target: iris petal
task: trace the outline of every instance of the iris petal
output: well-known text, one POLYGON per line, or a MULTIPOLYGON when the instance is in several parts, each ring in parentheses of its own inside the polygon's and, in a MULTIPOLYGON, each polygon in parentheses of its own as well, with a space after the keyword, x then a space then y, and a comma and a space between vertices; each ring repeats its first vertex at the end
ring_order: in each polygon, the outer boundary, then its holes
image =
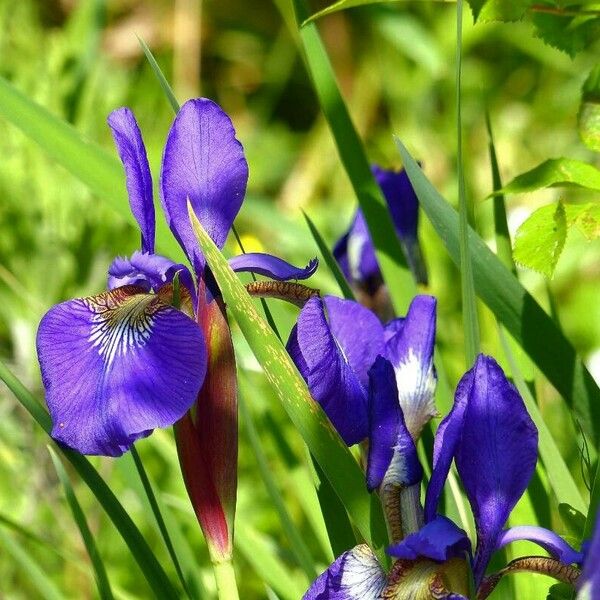
POLYGON ((229 264, 232 269, 237 272, 250 272, 266 276, 272 279, 281 281, 290 280, 303 280, 312 276, 315 272, 318 266, 318 261, 316 258, 311 260, 305 268, 297 267, 275 256, 264 253, 245 253, 229 260, 229 264))
POLYGON ((186 286, 191 295, 195 298, 195 288, 191 274, 186 266, 159 255, 135 251, 130 258, 116 257, 108 269, 108 288, 113 289, 127 285, 132 285, 141 287, 148 291, 157 291, 164 285, 172 282, 175 274, 179 273, 181 283, 186 286))
POLYGON ((188 100, 181 108, 169 132, 164 151, 161 178, 162 203, 168 224, 193 265, 197 276, 201 274, 205 262, 189 222, 187 207, 188 197, 201 223, 219 248, 223 246, 244 198, 248 176, 248 167, 242 146, 235 136, 235 131, 228 115, 215 103, 205 98, 188 100))
POLYGON ((394 557, 407 560, 414 560, 420 558, 427 558, 440 562, 463 556, 465 552, 470 552, 471 548, 470 542, 465 532, 444 516, 439 516, 424 526, 418 531, 409 535, 402 541, 389 547, 387 553, 394 557))
POLYGON ((476 583, 480 583, 499 536, 510 513, 527 487, 537 461, 537 430, 528 413, 518 392, 507 379, 499 365, 491 357, 479 355, 472 370, 473 383, 469 395, 464 417, 461 434, 455 457, 457 467, 471 505, 477 529, 478 539, 474 562, 474 575, 476 583))
POLYGON ((153 428, 169 426, 182 417, 194 402, 204 378, 206 367, 206 350, 202 332, 195 322, 176 309, 161 302, 158 296, 144 293, 142 288, 127 286, 95 296, 68 301, 55 306, 43 317, 38 330, 37 345, 47 402, 53 422, 52 436, 58 441, 84 454, 119 456, 137 439, 149 434, 153 428))
POLYGON ((499 537, 496 546, 496 551, 515 541, 526 540, 537 544, 543 548, 550 554, 565 564, 580 563, 583 557, 581 553, 572 548, 568 543, 555 533, 542 527, 534 526, 516 526, 502 532, 499 537))
POLYGON ((399 331, 386 342, 386 354, 395 369, 400 404, 408 428, 414 439, 418 438, 424 425, 437 414, 434 402, 434 395, 437 378, 433 364, 433 355, 436 326, 436 300, 433 296, 419 295, 414 298, 399 331))
POLYGON ((406 427, 399 404, 393 367, 385 358, 379 356, 370 371, 369 402, 370 431, 369 436, 369 451, 367 467, 367 486, 370 492, 379 487, 384 480, 399 486, 407 487, 419 483, 423 474, 414 442, 406 427))
MULTIPOLYGON (((342 344, 337 338, 336 333, 345 339, 347 322, 339 319, 337 301, 332 301, 330 305, 334 307, 332 322, 328 322, 325 313, 323 300, 316 297, 309 299, 300 313, 297 323, 288 342, 287 349, 303 377, 307 383, 312 395, 321 405, 347 445, 351 445, 359 442, 367 436, 368 430, 367 403, 366 390, 352 366, 361 365, 364 358, 363 353, 345 355, 342 344)), ((353 305, 354 312, 358 312, 358 304, 339 300, 353 305)), ((362 331, 360 336, 367 336, 368 332, 362 331)), ((361 330, 357 328, 356 332, 357 336, 361 330)), ((357 341, 356 346, 362 345, 357 341)), ((364 311, 368 310, 360 307, 364 311)))
POLYGON ((155 216, 153 200, 152 180, 145 148, 140 130, 136 120, 131 110, 124 107, 114 111, 109 115, 108 120, 118 152, 124 167, 126 176, 126 185, 132 212, 140 227, 142 239, 142 251, 151 253, 154 251, 155 225, 155 216))
POLYGON ((386 584, 386 574, 370 549, 365 545, 360 545, 344 553, 323 573, 318 577, 303 597, 303 600, 378 600, 386 584))
POLYGON ((600 570, 598 566, 600 563, 600 513, 597 514, 595 530, 591 542, 587 551, 584 563, 583 570, 578 583, 578 590, 577 600, 597 600, 600 596, 600 570))

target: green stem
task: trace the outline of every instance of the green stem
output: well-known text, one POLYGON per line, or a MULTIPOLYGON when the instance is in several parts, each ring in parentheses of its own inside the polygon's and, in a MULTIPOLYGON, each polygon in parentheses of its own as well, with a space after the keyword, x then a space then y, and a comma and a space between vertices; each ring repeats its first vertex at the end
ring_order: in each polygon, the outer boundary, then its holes
POLYGON ((217 593, 219 600, 239 600, 239 596, 233 564, 231 559, 225 559, 221 560, 213 560, 213 567, 217 590, 217 593))

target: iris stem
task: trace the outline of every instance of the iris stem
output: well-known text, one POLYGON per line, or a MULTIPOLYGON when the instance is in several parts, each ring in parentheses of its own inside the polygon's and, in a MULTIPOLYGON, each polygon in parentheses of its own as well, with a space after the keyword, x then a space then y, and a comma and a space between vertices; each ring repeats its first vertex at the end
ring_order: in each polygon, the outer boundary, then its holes
POLYGON ((219 600, 239 600, 239 596, 235 574, 231 559, 213 560, 213 567, 217 590, 217 593, 219 600))

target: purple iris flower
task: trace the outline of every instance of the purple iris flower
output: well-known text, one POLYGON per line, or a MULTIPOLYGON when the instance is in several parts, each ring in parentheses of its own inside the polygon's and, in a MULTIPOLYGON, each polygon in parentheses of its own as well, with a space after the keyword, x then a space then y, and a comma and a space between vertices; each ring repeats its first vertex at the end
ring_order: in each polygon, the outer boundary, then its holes
POLYGON ((577 585, 578 589, 577 600, 597 600, 600 596, 600 513, 597 514, 595 529, 591 542, 587 546, 582 573, 577 585))
MULTIPOLYGON (((187 203, 189 199, 202 224, 219 247, 223 246, 244 198, 248 176, 248 165, 230 119, 220 107, 210 100, 201 98, 185 102, 169 130, 163 156, 160 187, 164 212, 171 230, 190 260, 194 275, 183 265, 155 253, 155 218, 151 174, 140 130, 132 112, 126 108, 117 109, 107 118, 125 171, 130 207, 141 231, 141 249, 128 258, 116 258, 109 269, 108 291, 89 297, 66 301, 51 308, 41 321, 37 337, 37 347, 47 402, 53 423, 52 436, 58 441, 82 453, 118 456, 127 451, 135 440, 149 435, 154 428, 169 426, 183 417, 195 401, 204 381, 207 365, 205 334, 197 322, 198 286, 205 276, 205 260, 198 247, 188 219, 187 203), (177 272, 181 283, 180 302, 173 301, 173 280, 177 272)), ((302 270, 270 255, 256 253, 233 259, 233 268, 263 274, 278 279, 302 279, 311 275, 317 267, 314 261, 302 270)), ((213 284, 206 285, 213 297, 219 295, 213 284)))
POLYGON ((384 326, 373 312, 358 303, 330 296, 312 298, 304 306, 290 335, 287 348, 313 396, 320 404, 347 445, 354 445, 369 436, 368 403, 369 371, 378 355, 384 355, 391 363, 396 382, 396 402, 402 409, 409 430, 413 438, 417 439, 425 423, 436 414, 433 398, 437 378, 433 365, 433 355, 436 321, 436 299, 430 296, 422 295, 415 297, 405 317, 394 320, 384 326))
MULTIPOLYGON (((419 283, 427 284, 427 274, 417 235, 418 225, 418 199, 405 171, 386 170, 374 165, 372 172, 384 195, 399 239, 404 250, 409 266, 419 283)), ((349 281, 362 288, 369 294, 374 294, 381 284, 382 279, 374 248, 362 210, 358 208, 348 230, 335 244, 333 253, 345 276, 349 281)))
MULTIPOLYGON (((324 600, 375 600, 381 598, 405 598, 427 593, 436 598, 464 598, 468 593, 467 560, 472 570, 479 598, 487 597, 504 573, 527 570, 549 574, 571 583, 576 581, 579 573, 572 563, 581 563, 583 556, 553 532, 539 527, 524 526, 503 530, 510 513, 527 487, 537 461, 537 431, 527 412, 521 397, 492 358, 481 354, 472 369, 466 373, 457 387, 453 409, 439 426, 434 445, 434 469, 427 489, 424 514, 417 509, 412 517, 407 512, 414 506, 401 493, 419 487, 422 474, 413 440, 402 411, 395 400, 397 394, 394 368, 388 360, 379 356, 370 370, 370 425, 367 481, 370 489, 379 488, 385 510, 387 493, 395 486, 400 502, 398 510, 386 513, 388 524, 396 518, 400 527, 389 527, 393 541, 387 552, 396 559, 388 575, 367 547, 359 546, 343 554, 313 584, 304 598, 324 600), (466 533, 450 520, 436 513, 438 502, 453 459, 474 513, 478 541, 473 552, 466 533), (514 561, 500 572, 486 577, 485 572, 493 552, 516 540, 528 540, 539 544, 551 557, 528 557, 514 561)), ((597 585, 593 568, 588 569, 589 577, 585 580, 585 571, 600 547, 595 538, 585 564, 582 590, 597 585)))

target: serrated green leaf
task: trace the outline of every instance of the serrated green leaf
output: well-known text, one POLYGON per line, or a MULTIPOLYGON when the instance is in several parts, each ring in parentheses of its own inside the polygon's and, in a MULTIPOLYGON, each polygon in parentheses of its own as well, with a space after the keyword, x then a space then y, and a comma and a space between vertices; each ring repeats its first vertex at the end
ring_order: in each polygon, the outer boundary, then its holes
POLYGON ((553 274, 566 240, 567 232, 567 224, 566 213, 563 203, 557 202, 537 209, 519 228, 516 234, 513 253, 514 259, 518 264, 536 271, 550 278, 553 274))
POLYGON ((566 187, 575 186, 600 192, 600 170, 593 166, 580 160, 565 158, 547 160, 530 170, 517 176, 500 190, 493 192, 490 196, 501 194, 513 194, 530 192, 544 188, 562 186, 566 187))
POLYGON ((504 21, 502 22, 516 21, 522 19, 527 9, 533 4, 534 0, 468 0, 475 21, 481 21, 485 22, 492 21, 504 21))
MULTIPOLYGON (((581 207, 577 207, 577 213, 573 215, 572 223, 580 229, 587 239, 591 241, 600 237, 600 203, 596 202, 597 203, 590 203, 581 207)), ((569 217, 572 210, 576 207, 567 206, 567 216, 569 217)))
MULTIPOLYGON (((477 233, 470 229, 470 247, 476 292, 512 336, 521 346, 565 400, 577 413, 586 432, 591 434, 596 446, 600 443, 600 389, 569 342, 561 331, 536 301, 493 253, 477 233)), ((458 216, 455 210, 436 190, 401 142, 397 140, 398 148, 406 170, 422 207, 452 259, 457 264, 459 260, 458 235, 458 216)))
POLYGON ((193 229, 206 260, 219 286, 228 309, 238 324, 280 401, 344 505, 354 524, 368 544, 375 550, 381 550, 386 541, 386 532, 380 503, 375 495, 369 496, 366 490, 363 472, 317 402, 312 399, 304 381, 299 374, 281 342, 258 313, 244 287, 212 240, 205 231, 188 203, 188 209, 193 229))
POLYGON ((94 570, 99 595, 102 600, 113 600, 113 596, 112 592, 104 564, 96 546, 93 535, 88 525, 83 511, 76 496, 64 466, 51 446, 48 446, 51 458, 64 490, 65 495, 75 521, 79 530, 94 570))
POLYGON ((593 68, 585 82, 582 91, 582 99, 578 115, 578 127, 580 136, 583 142, 591 149, 600 153, 600 63, 593 68))
POLYGON ((597 16, 577 17, 570 13, 564 14, 555 14, 544 12, 534 12, 531 17, 535 27, 535 35, 551 46, 566 53, 573 58, 577 54, 587 48, 600 37, 600 20, 597 16))

